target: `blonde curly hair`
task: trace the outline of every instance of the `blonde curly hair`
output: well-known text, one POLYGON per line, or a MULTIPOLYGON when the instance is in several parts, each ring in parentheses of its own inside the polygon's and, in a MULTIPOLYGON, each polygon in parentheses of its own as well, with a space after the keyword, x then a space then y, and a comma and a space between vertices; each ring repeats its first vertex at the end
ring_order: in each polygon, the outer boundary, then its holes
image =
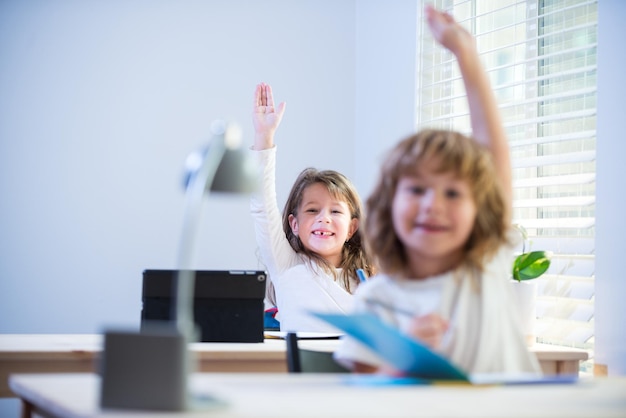
POLYGON ((477 210, 477 214, 472 231, 465 245, 465 254, 464 263, 474 271, 482 271, 484 261, 494 254, 498 247, 508 241, 506 232, 508 228, 506 221, 508 208, 497 176, 490 152, 471 138, 457 132, 444 130, 424 130, 399 142, 388 154, 382 166, 378 182, 366 202, 366 219, 364 227, 365 243, 369 253, 375 255, 375 261, 380 270, 388 274, 410 276, 406 251, 393 226, 392 213, 392 205, 400 177, 414 174, 417 166, 424 161, 435 161, 439 163, 438 172, 443 173, 453 172, 458 178, 468 180, 477 210))

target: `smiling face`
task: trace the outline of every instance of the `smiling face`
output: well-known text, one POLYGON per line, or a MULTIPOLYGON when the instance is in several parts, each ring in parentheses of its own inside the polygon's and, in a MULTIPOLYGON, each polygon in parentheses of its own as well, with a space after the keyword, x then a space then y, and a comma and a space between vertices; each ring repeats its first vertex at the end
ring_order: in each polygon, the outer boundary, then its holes
POLYGON ((376 254, 380 271, 409 278, 427 277, 422 270, 435 274, 441 273, 457 266, 460 258, 470 268, 481 271, 485 261, 504 245, 508 245, 507 232, 510 225, 505 218, 510 207, 500 187, 490 151, 471 138, 460 133, 447 130, 426 129, 410 136, 399 142, 389 153, 381 168, 381 174, 366 203, 366 215, 363 230, 365 240, 372 254, 376 254), (419 224, 429 203, 429 196, 436 196, 433 219, 447 226, 440 228, 421 228, 419 224), (435 190, 440 193, 430 195, 426 192, 435 190), (447 238, 440 242, 438 236, 447 238), (449 254, 449 258, 439 254, 449 254))
POLYGON ((394 228, 399 239, 404 245, 411 271, 417 278, 430 276, 443 273, 455 267, 465 258, 465 246, 474 226, 477 210, 469 183, 456 177, 452 172, 438 173, 436 162, 431 161, 420 164, 416 172, 400 177, 397 185, 392 207, 392 215, 394 228))
POLYGON ((342 258, 342 250, 345 243, 354 233, 358 227, 358 220, 352 218, 350 209, 347 203, 332 196, 326 187, 320 183, 315 183, 304 189, 302 199, 295 216, 290 213, 289 218, 289 223, 294 234, 298 236, 305 248, 319 255, 336 267, 340 265, 342 258))

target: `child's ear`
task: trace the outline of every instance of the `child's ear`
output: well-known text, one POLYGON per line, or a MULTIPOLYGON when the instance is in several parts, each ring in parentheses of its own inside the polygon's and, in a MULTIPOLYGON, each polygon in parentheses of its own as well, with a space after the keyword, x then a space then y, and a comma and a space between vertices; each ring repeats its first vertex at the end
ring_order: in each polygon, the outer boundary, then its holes
POLYGON ((358 229, 360 225, 360 220, 356 218, 352 218, 354 219, 351 219, 349 231, 348 236, 348 240, 355 234, 358 229))
POLYGON ((288 220, 292 231, 296 236, 298 233, 298 225, 297 218, 292 214, 291 214, 288 216, 288 220))

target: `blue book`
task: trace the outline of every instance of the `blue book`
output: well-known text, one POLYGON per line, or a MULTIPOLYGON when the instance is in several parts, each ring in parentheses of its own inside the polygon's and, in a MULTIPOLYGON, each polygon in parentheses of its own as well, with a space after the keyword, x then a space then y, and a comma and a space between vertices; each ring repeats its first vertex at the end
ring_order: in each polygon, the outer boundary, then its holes
POLYGON ((482 374, 470 375, 427 346, 403 334, 397 329, 385 323, 375 316, 365 313, 347 315, 319 313, 313 313, 313 315, 329 323, 370 348, 396 369, 405 373, 409 377, 424 381, 443 381, 479 384, 568 383, 577 381, 577 375, 542 376, 533 373, 525 374, 482 374))

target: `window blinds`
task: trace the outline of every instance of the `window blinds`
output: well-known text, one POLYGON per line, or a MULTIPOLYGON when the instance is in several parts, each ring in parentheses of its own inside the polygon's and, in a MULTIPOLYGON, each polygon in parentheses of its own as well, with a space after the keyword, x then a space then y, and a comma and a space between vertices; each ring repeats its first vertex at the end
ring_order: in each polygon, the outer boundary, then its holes
MULTIPOLYGON (((434 6, 449 12, 475 35, 478 48, 499 104, 511 147, 514 183, 514 222, 524 227, 529 235, 526 250, 551 250, 554 255, 550 269, 539 280, 537 335, 540 342, 588 349, 593 359, 594 277, 596 96, 597 0, 467 0, 463 1, 435 0, 434 6)), ((471 132, 464 88, 454 56, 435 43, 425 24, 421 28, 418 41, 417 121, 420 128, 428 126, 471 132)), ((591 361, 583 365, 583 372, 591 367, 591 361)))

